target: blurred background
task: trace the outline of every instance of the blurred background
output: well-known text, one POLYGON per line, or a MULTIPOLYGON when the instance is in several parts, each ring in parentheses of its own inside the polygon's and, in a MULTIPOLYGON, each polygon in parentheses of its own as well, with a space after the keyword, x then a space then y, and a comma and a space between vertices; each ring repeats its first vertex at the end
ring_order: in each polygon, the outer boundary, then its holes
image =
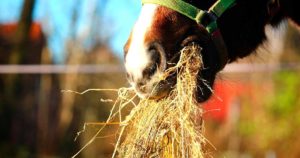
MULTIPOLYGON (((94 125, 87 126, 85 132, 74 141, 78 131, 82 130, 84 123, 95 123, 105 121, 112 106, 111 103, 100 102, 103 100, 116 98, 116 94, 109 92, 92 92, 82 95, 61 92, 61 90, 83 91, 90 88, 118 88, 128 86, 124 74, 122 48, 139 13, 141 5, 139 0, 41 0, 0 0, 0 153, 0 157, 8 158, 13 157, 22 158, 45 157, 71 157, 88 142, 101 126, 94 125)), ((215 95, 203 106, 205 110, 205 135, 214 147, 210 146, 208 150, 216 157, 242 157, 246 158, 259 157, 271 158, 282 157, 300 158, 300 79, 300 33, 286 20, 276 29, 266 27, 269 40, 252 56, 229 65, 219 75, 215 85, 215 95)), ((110 157, 117 138, 115 134, 117 126, 109 126, 92 144, 77 157, 110 157)))

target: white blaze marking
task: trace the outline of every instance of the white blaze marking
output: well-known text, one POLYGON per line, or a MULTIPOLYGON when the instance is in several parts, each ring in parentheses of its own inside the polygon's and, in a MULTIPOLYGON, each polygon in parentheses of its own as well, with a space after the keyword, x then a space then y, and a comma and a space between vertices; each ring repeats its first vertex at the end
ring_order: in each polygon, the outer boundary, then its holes
POLYGON ((125 66, 126 69, 128 73, 130 73, 133 77, 135 82, 143 77, 142 73, 151 59, 147 52, 147 47, 145 42, 144 44, 146 34, 151 26, 152 24, 154 15, 158 6, 154 4, 144 4, 141 11, 140 15, 133 29, 130 46, 125 60, 126 61, 125 66))

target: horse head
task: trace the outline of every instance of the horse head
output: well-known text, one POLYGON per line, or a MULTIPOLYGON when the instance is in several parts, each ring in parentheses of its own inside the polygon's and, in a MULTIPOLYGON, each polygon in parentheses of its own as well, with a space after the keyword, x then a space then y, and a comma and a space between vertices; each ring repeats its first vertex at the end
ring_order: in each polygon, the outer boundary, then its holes
POLYGON ((168 68, 178 61, 179 57, 178 53, 184 47, 192 43, 196 43, 202 48, 201 53, 203 60, 204 67, 199 72, 196 94, 198 102, 206 101, 210 96, 212 92, 210 87, 212 87, 217 73, 228 63, 248 55, 256 49, 265 39, 265 35, 264 28, 266 24, 276 24, 281 20, 283 16, 277 0, 174 0, 144 0, 140 15, 136 22, 129 38, 124 47, 124 52, 125 66, 129 82, 133 86, 140 97, 145 97, 157 99, 165 96, 172 88, 176 83, 176 74, 169 75, 164 81, 160 81, 160 76, 168 68), (188 10, 186 15, 182 3, 199 11, 194 18, 189 17, 191 9, 188 10), (216 28, 211 29, 211 22, 215 22, 216 28), (214 10, 216 6, 222 9, 214 10), (175 6, 181 6, 179 9, 175 6), (219 11, 223 13, 215 13, 219 11), (220 5, 216 3, 223 3, 220 5))

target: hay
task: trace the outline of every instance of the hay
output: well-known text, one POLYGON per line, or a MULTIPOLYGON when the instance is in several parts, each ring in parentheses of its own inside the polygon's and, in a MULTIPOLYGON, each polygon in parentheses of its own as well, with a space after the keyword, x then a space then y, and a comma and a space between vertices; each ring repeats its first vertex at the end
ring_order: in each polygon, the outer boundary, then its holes
POLYGON ((110 114, 107 120, 96 134, 74 157, 97 138, 105 126, 110 125, 117 118, 119 118, 120 125, 119 134, 112 157, 129 158, 148 158, 152 157, 173 158, 184 158, 191 157, 200 158, 204 157, 203 145, 206 141, 202 134, 203 127, 202 118, 202 110, 197 104, 194 94, 196 87, 196 83, 198 71, 203 67, 202 62, 202 58, 200 54, 201 48, 195 45, 185 47, 182 51, 179 62, 173 67, 167 70, 165 76, 162 76, 162 80, 169 74, 177 72, 177 82, 176 86, 167 97, 158 101, 147 99, 141 99, 138 104, 133 103, 134 95, 132 98, 132 89, 122 88, 118 90, 118 98, 113 106, 110 114), (122 110, 130 104, 134 105, 129 115, 128 114, 124 119, 122 115, 122 110))
POLYGON ((113 157, 116 155, 123 158, 160 157, 166 158, 189 157, 204 157, 202 147, 205 140, 202 134, 202 110, 197 105, 194 95, 196 87, 196 81, 198 72, 202 65, 202 59, 198 52, 202 49, 194 44, 193 46, 189 46, 182 50, 180 59, 177 65, 167 70, 166 73, 168 74, 177 70, 177 81, 176 88, 170 93, 168 97, 158 101, 145 99, 141 100, 137 106, 130 113, 123 122, 125 124, 121 129, 120 137, 125 136, 124 140, 119 139, 117 143, 115 152, 113 157), (123 134, 125 130, 126 135, 123 134))

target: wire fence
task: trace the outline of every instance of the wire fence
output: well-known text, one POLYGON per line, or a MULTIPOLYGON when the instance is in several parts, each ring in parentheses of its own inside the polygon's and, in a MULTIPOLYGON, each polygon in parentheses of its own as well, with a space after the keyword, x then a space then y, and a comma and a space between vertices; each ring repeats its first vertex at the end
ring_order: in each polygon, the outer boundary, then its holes
POLYGON ((118 65, 109 64, 105 65, 101 64, 102 65, 0 65, 0 74, 60 74, 71 73, 88 74, 109 73, 120 73, 125 72, 124 66, 118 65))
MULTIPOLYGON (((125 69, 122 65, 108 64, 102 64, 100 65, 0 65, 0 74, 66 74, 70 73, 87 74, 111 73, 124 73, 125 69)), ((230 64, 225 67, 222 73, 237 73, 258 72, 267 72, 290 71, 300 71, 300 63, 287 63, 283 64, 230 64)))

